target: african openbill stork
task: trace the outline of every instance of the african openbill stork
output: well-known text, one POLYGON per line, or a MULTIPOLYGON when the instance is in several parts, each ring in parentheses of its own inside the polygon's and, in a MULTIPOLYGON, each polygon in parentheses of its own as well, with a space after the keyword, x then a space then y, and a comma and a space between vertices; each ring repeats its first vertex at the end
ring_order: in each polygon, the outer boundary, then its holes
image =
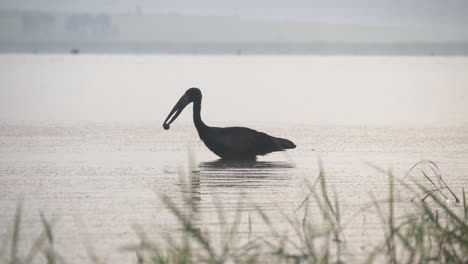
POLYGON ((297 146, 291 141, 286 139, 274 137, 262 132, 257 131, 249 128, 241 127, 226 127, 224 128, 207 126, 201 119, 201 106, 202 94, 199 88, 191 88, 186 91, 173 108, 167 117, 163 124, 164 129, 168 130, 171 125, 187 105, 193 102, 193 120, 200 138, 211 151, 223 159, 255 159, 257 155, 264 155, 272 152, 295 148, 297 146))

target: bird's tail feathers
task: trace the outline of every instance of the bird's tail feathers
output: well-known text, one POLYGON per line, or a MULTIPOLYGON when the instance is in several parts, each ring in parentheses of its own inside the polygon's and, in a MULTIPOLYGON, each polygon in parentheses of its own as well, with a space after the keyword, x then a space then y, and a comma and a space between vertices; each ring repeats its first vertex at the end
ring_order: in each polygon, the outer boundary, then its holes
POLYGON ((296 145, 291 141, 287 139, 279 138, 275 138, 277 137, 273 138, 274 143, 281 149, 292 149, 296 148, 296 145))

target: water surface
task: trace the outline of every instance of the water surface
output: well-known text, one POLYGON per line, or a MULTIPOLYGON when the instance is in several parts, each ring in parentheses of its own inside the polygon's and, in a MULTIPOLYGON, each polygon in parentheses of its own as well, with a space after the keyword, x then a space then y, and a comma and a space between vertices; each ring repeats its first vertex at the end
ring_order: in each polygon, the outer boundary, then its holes
MULTIPOLYGON (((27 250, 41 230, 39 211, 53 222, 58 251, 71 263, 81 263, 87 259, 85 245, 90 244, 100 258, 110 263, 126 263, 134 261, 135 256, 121 251, 121 247, 138 241, 132 226, 138 225, 156 239, 167 233, 180 230, 177 222, 161 202, 160 195, 167 195, 183 208, 181 196, 189 190, 197 210, 196 220, 203 230, 215 235, 219 233, 218 209, 221 205, 230 222, 235 211, 242 210, 240 232, 246 236, 268 237, 267 229, 256 212, 255 205, 270 214, 279 231, 291 234, 287 221, 280 213, 302 218, 304 212, 299 207, 319 174, 319 163, 323 164, 330 187, 339 196, 348 247, 356 259, 367 254, 376 240, 383 239, 379 221, 374 211, 361 211, 371 200, 372 195, 385 200, 389 179, 368 163, 392 170, 397 179, 402 179, 408 169, 419 160, 428 159, 438 163, 445 180, 460 197, 462 188, 468 189, 468 126, 459 121, 467 120, 461 105, 465 97, 467 59, 459 58, 262 57, 157 56, 153 57, 86 56, 80 57, 56 56, 2 55, 0 67, 5 70, 0 131, 0 222, 3 242, 10 236, 15 209, 19 199, 23 199, 24 209, 21 234, 22 250, 27 250), (203 116, 209 125, 243 125, 295 141, 297 149, 268 155, 253 163, 228 163, 221 161, 202 144, 191 122, 191 108, 187 109, 168 131, 161 129, 162 121, 185 88, 192 86, 204 86, 203 116), (357 124, 331 125, 347 118, 357 124), (373 124, 381 118, 389 118, 391 124, 373 124), (426 96, 423 89, 429 89, 433 93, 426 96), (249 218, 253 229, 247 231, 249 218), (372 87, 378 83, 384 87, 372 87)), ((400 214, 410 207, 411 194, 402 192, 396 208, 400 214)), ((313 207, 308 216, 317 221, 318 229, 323 219, 313 207)))

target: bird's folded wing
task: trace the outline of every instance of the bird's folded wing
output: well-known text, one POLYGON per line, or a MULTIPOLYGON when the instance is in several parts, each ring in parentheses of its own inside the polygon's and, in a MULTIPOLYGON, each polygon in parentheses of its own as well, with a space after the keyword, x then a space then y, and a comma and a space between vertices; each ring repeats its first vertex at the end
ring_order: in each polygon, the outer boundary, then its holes
POLYGON ((216 143, 220 146, 234 153, 249 155, 255 155, 264 154, 273 151, 278 150, 276 146, 272 140, 272 137, 264 133, 256 131, 251 129, 245 128, 239 128, 237 129, 233 129, 221 132, 216 138, 216 143))
POLYGON ((227 131, 220 134, 216 139, 216 143, 221 146, 225 149, 228 149, 233 152, 240 153, 249 153, 254 151, 257 144, 257 138, 256 134, 249 131, 245 132, 241 130, 239 131, 227 131))

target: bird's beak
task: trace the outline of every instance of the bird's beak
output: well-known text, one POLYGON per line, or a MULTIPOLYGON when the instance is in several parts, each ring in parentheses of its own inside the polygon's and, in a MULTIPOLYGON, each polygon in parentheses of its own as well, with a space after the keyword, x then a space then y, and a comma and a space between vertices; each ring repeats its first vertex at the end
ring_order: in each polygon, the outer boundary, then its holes
POLYGON ((190 102, 190 101, 187 95, 185 93, 179 100, 173 108, 167 117, 163 124, 163 128, 166 130, 168 130, 170 128, 170 124, 175 121, 175 120, 183 110, 190 102))

